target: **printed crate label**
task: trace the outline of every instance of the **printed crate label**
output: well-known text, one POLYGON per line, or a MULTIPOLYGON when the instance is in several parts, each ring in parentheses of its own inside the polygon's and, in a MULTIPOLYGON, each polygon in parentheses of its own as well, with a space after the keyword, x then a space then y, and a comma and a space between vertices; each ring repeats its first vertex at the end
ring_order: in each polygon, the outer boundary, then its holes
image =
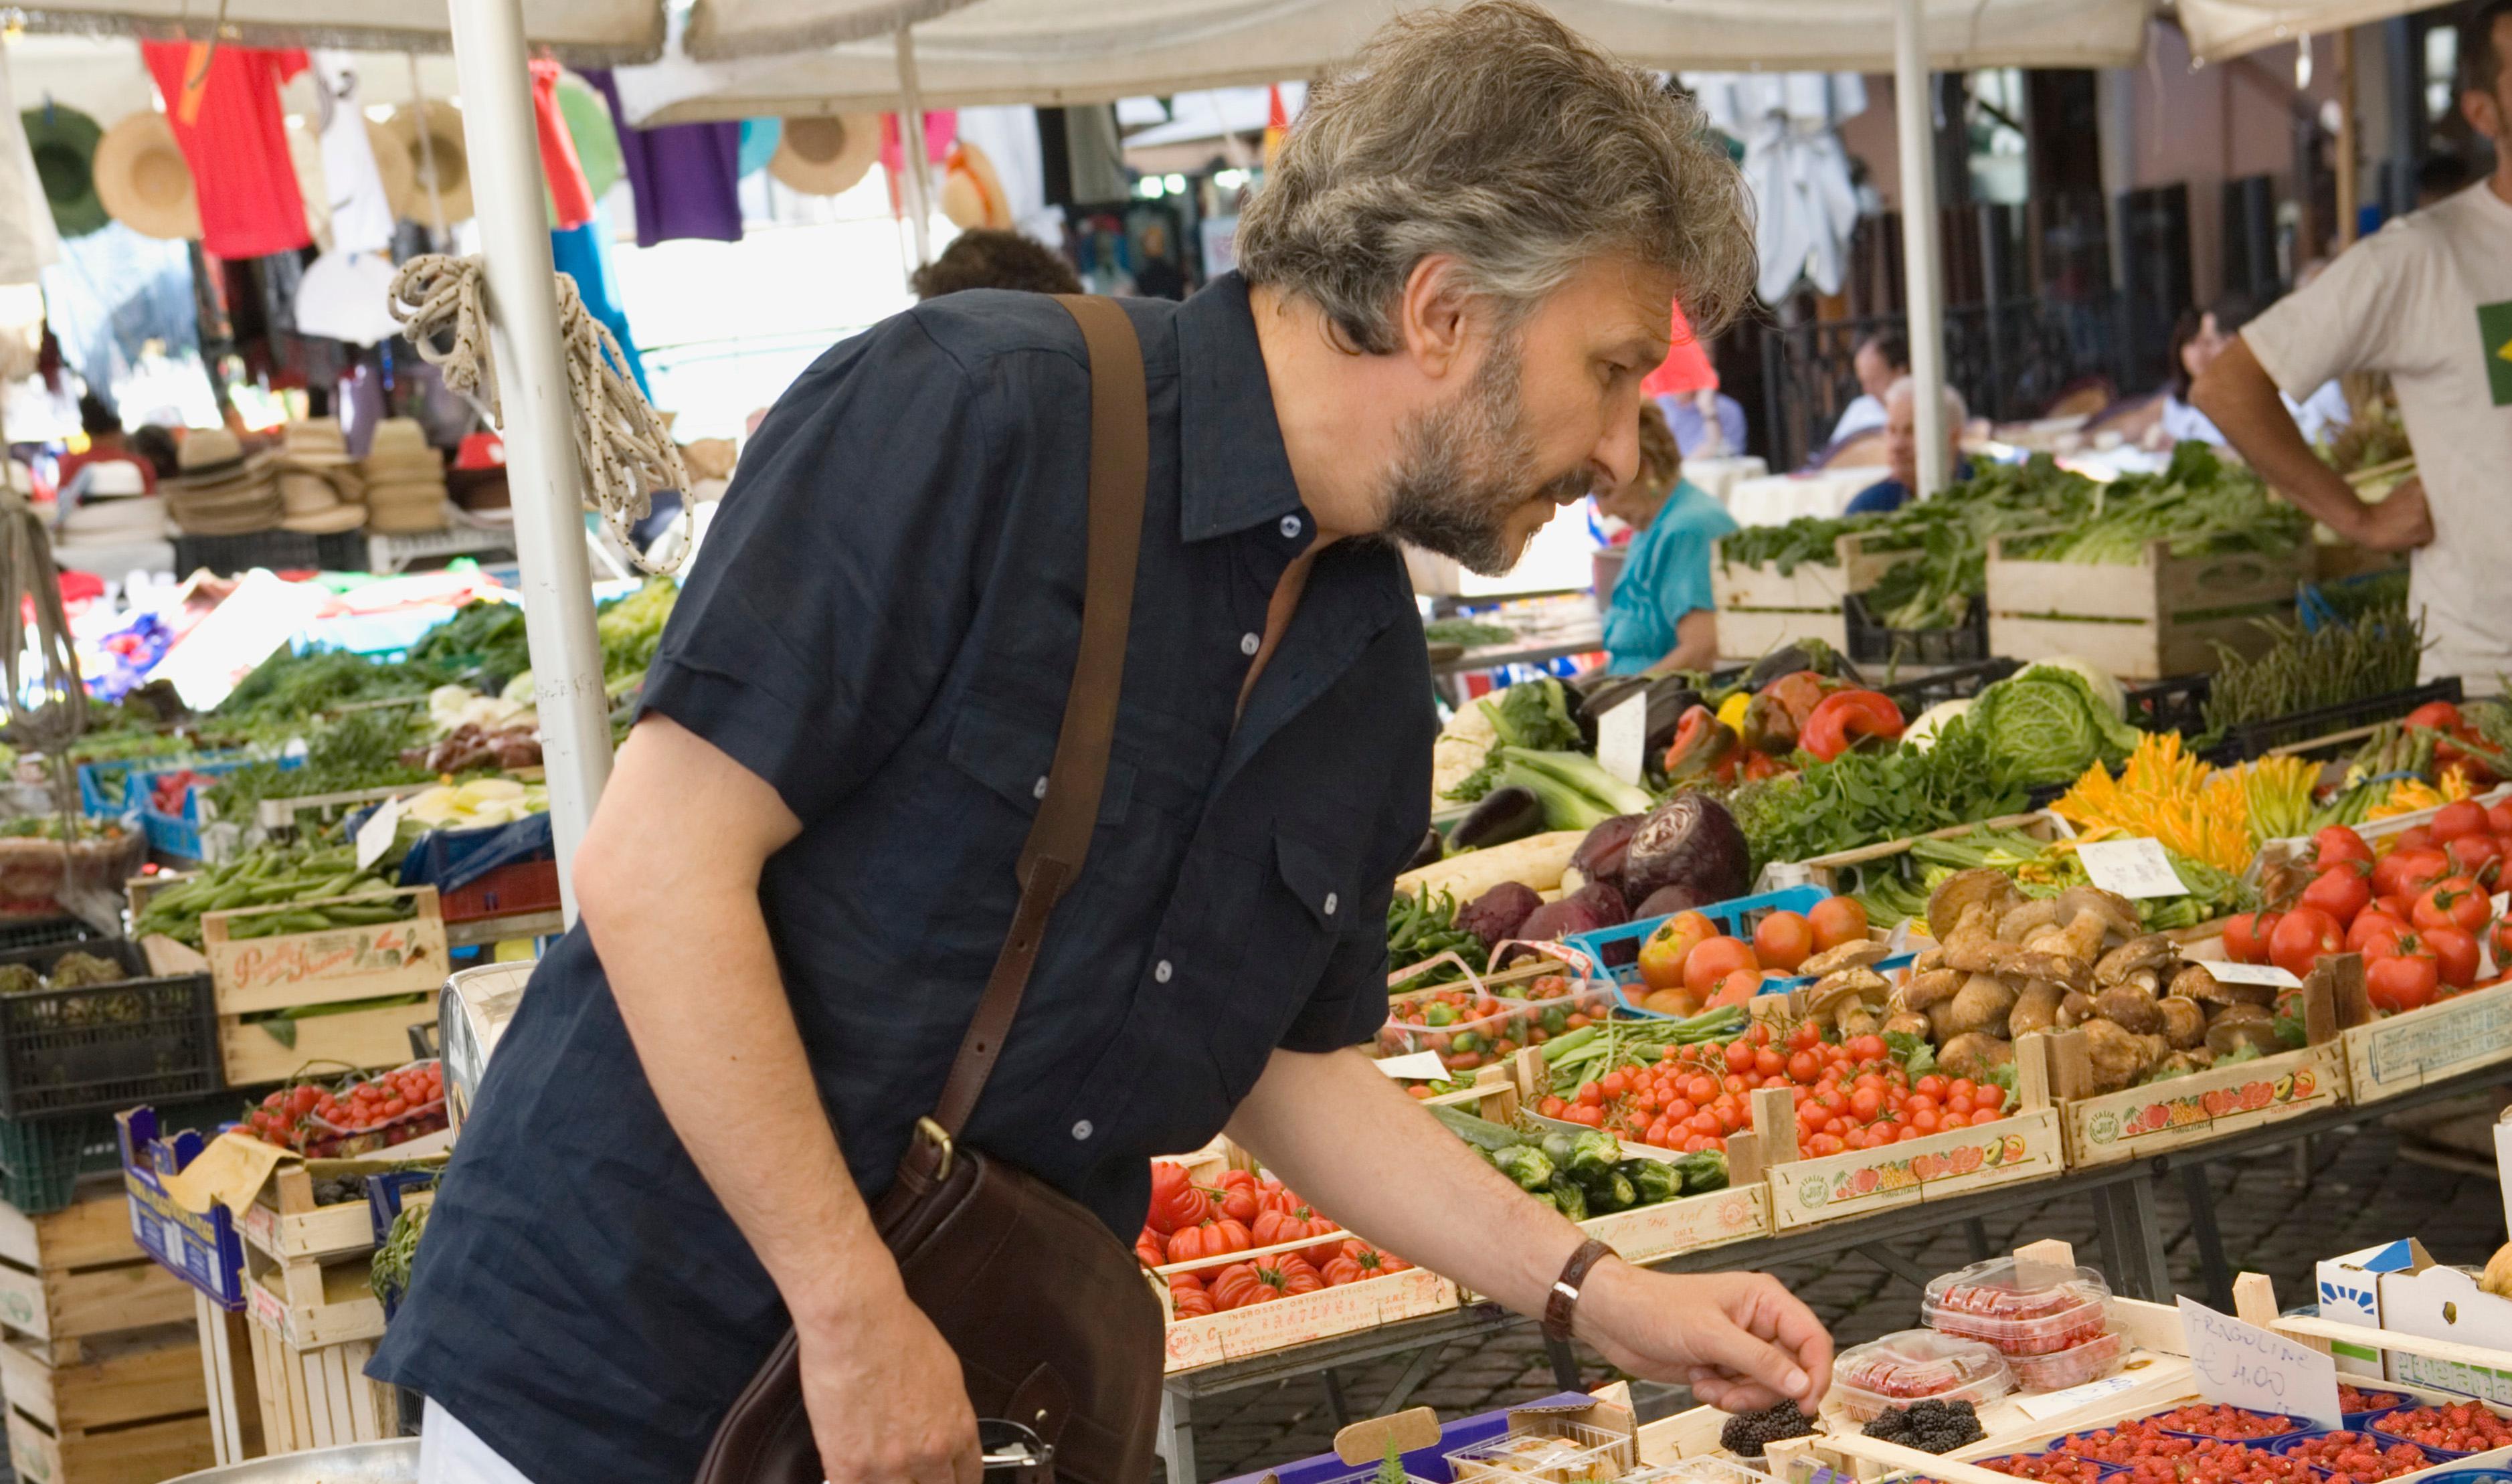
POLYGON ((1982 1129, 1966 1128, 1895 1145, 1890 1151, 1860 1151, 1781 1164, 1771 1171, 1775 1229, 1785 1229, 1941 1194, 2057 1173, 2061 1164, 2056 1111, 2044 1109, 2011 1114, 1982 1129))
POLYGON ((2335 1043, 2202 1073, 2146 1087, 2069 1102, 2065 1110, 2074 1156, 2079 1162, 2133 1157, 2139 1152, 2132 1146, 2150 1136, 2228 1122, 2265 1122, 2334 1102, 2343 1097, 2342 1066, 2335 1043))
POLYGON ((2512 983, 2463 995, 2419 1010, 2355 1028, 2343 1034, 2356 1101, 2363 1102, 2414 1087, 2430 1079, 2512 1057, 2512 983))
POLYGON ((1590 1219, 1580 1226, 1628 1260, 1638 1261, 1767 1233, 1770 1229, 1767 1186, 1755 1183, 1590 1219))
POLYGON ((1167 1325, 1165 1369, 1173 1373, 1455 1308, 1459 1297, 1453 1282, 1419 1268, 1393 1274, 1211 1315, 1173 1321, 1167 1325))

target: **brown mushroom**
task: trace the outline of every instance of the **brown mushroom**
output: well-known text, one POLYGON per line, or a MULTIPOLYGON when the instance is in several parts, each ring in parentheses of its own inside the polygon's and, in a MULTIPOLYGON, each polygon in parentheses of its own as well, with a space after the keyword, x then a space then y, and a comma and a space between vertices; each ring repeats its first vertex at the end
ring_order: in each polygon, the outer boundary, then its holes
POLYGON ((2059 984, 2063 990, 2089 994, 2096 986, 2088 960, 2061 954, 2028 949, 2012 957, 2002 971, 2022 979, 2044 979, 2059 984))
POLYGON ((1932 935, 1943 945, 1955 936, 1973 908, 1985 909, 1989 923, 2021 899, 2012 878, 1992 868, 1982 867, 1956 872, 1932 890, 1927 907, 1927 921, 1932 935))
POLYGON ((2266 1006, 2273 1005, 2277 992, 2275 986, 2218 980, 2201 962, 2190 962, 2173 981, 2173 993, 2186 995, 2210 1006, 2220 1006, 2237 1004, 2266 1006))
POLYGON ((2058 1010, 2056 1023, 2060 1029, 2075 1028, 2095 1019, 2099 1013, 2096 1003, 2091 996, 2079 991, 2068 991, 2063 996, 2058 1010))
MULTIPOLYGON (((1944 945, 1944 962, 1948 967, 1966 973, 1995 973, 2008 971, 2027 952, 2020 945, 2001 941, 1975 926, 1958 933, 1944 945)), ((1977 924, 1978 918, 1976 914, 1965 921, 1977 924)))
POLYGON ((1967 976, 1951 968, 1938 968, 1930 971, 1914 973, 1901 992, 1899 997, 1904 1008, 1915 1011, 1924 1011, 1943 1001, 1950 1000, 1959 991, 1967 976))
POLYGON ((1796 974, 1819 980, 1845 970, 1869 968, 1889 955, 1887 946, 1868 939, 1860 939, 1844 943, 1808 958, 1797 967, 1796 974))
POLYGON ((2064 997, 2065 991, 2058 984, 2048 979, 2033 979, 2026 982, 2010 1013, 2008 1031, 2010 1038, 2020 1039, 2023 1035, 2055 1029, 2059 1009, 2064 997))
POLYGON ((2089 885, 2073 885, 2063 890, 2056 900, 2058 919, 2063 923, 2068 955, 2092 963, 2100 957, 2104 942, 2111 936, 2130 937, 2139 932, 2139 921, 2136 906, 2125 897, 2089 885))
POLYGON ((2162 997, 2158 1002, 2163 1022, 2162 1035, 2176 1049, 2184 1050, 2204 1044, 2208 1022, 2205 1009, 2195 1000, 2176 993, 2162 997))
POLYGON ((2285 1049, 2275 1033, 2273 1016, 2265 1006, 2239 1004, 2223 1007, 2210 1022, 2206 1035, 2206 1045, 2218 1058, 2228 1057, 2245 1046, 2255 1047, 2261 1055, 2275 1054, 2285 1049))
POLYGON ((1854 1000, 1840 1011, 1835 1022, 1839 1036, 1845 1041, 1868 1035, 1880 1033, 1885 1021, 1885 1014, 1881 1007, 1854 1000))
POLYGON ((2135 1084, 2159 1058, 2163 1044, 2159 1037, 2140 1036, 2108 1020, 2100 1018, 2085 1023, 2086 1047, 2092 1068, 2096 1093, 2117 1092, 2135 1084))
POLYGON ((2158 1034, 2164 1029, 2165 1021, 2156 996, 2147 989, 2136 984, 2122 983, 2105 987, 2096 996, 2096 1004, 2100 1016, 2137 1035, 2158 1034))
POLYGON ((1897 1009, 1886 1018, 1879 1033, 1887 1036, 1898 1034, 1927 1038, 1933 1033, 1933 1024, 1926 1015, 1904 1009, 1897 1009))
POLYGON ((2202 1003, 2211 999, 2218 986, 2218 982, 2201 961, 2186 961, 2172 979, 2168 991, 2171 996, 2182 996, 2202 1003))
POLYGON ((2018 999, 2017 990, 2004 979, 1995 975, 1978 974, 1971 977, 1953 998, 1947 1017, 1950 1036, 1977 1032, 1999 1033, 2006 1029, 2010 1014, 2018 999))
POLYGON ((2026 943, 2042 930, 2056 926, 2058 907, 2056 901, 2045 899, 2025 902, 2004 914, 1996 925, 1995 936, 2002 941, 2019 944, 2026 943))
POLYGON ((1807 1012, 1819 1020, 1832 1020, 1848 1004, 1862 1001, 1881 1007, 1892 992, 1891 983, 1872 969, 1864 966, 1854 966, 1827 972, 1812 986, 1807 997, 1807 1012))
POLYGON ((1992 1069, 2013 1062, 2013 1046, 2011 1041, 1983 1032, 1973 1032, 1955 1036, 1944 1042, 1938 1054, 1938 1066, 1950 1076, 1983 1080, 1992 1069))
POLYGON ((2134 974, 2145 974, 2152 980, 2179 959, 2178 946, 2162 934, 2149 934, 2134 938, 2100 957, 2094 968, 2097 983, 2106 986, 2128 982, 2134 974))

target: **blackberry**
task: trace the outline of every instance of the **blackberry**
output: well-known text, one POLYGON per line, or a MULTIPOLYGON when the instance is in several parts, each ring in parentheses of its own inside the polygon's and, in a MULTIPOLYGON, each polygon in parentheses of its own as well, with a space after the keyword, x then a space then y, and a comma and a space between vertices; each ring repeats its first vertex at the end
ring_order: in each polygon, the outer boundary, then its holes
POLYGON ((1811 1434, 1819 1430, 1817 1423, 1806 1415, 1794 1402, 1785 1400, 1770 1408, 1731 1416, 1722 1427, 1720 1442, 1722 1448, 1740 1457, 1761 1458, 1767 1443, 1786 1438, 1811 1434))
POLYGON ((1930 1454, 1943 1454, 1985 1436, 1971 1401, 1928 1398, 1904 1407, 1889 1407, 1863 1427, 1864 1435, 1904 1445, 1930 1454))

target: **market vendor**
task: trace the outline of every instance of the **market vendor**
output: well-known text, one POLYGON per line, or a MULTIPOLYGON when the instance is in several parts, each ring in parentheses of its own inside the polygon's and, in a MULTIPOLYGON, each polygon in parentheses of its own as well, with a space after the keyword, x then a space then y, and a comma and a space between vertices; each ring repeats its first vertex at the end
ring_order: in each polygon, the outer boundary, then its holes
POLYGON ((1717 500, 1683 479, 1677 444, 1656 405, 1641 404, 1637 468, 1632 479, 1595 492, 1596 510, 1632 527, 1620 576, 1615 581, 1603 627, 1610 673, 1629 675, 1709 670, 1718 652, 1710 569, 1713 542, 1740 527, 1717 500))
MULTIPOLYGON (((1428 821, 1432 676, 1397 538, 1501 574, 1560 506, 1634 477, 1641 377, 1664 357, 1670 300, 1715 327, 1749 294, 1755 258, 1740 178, 1693 110, 1520 0, 1401 15, 1310 100, 1237 229, 1239 266, 1185 302, 1128 301, 1148 375, 1149 471, 1129 644, 1099 827, 961 1138, 1074 1196, 1129 1244, 1144 1224, 1153 1156, 1197 1148, 1223 1129, 1351 1230, 1524 1314, 1555 1313, 1609 1363, 1735 1409, 1825 1395, 1832 1349, 1815 1316, 1766 1274, 1654 1274, 1586 1249, 1586 1234, 1495 1171, 1356 1050, 1387 1018, 1385 910, 1428 821)), ((539 965, 480 1089, 373 1373, 428 1396, 421 1478, 687 1484, 727 1408, 793 1325, 810 1423, 835 1484, 977 1484, 977 1441, 960 1358, 911 1298, 868 1213, 936 1097, 1001 950, 1079 642, 1091 384, 1077 324, 1049 297, 971 291, 931 299, 829 351, 787 390, 747 449, 644 683, 643 707, 574 861, 580 921, 539 965)))
MULTIPOLYGON (((1863 488, 1850 502, 1843 513, 1852 515, 1894 512, 1910 499, 1918 485, 1917 465, 1918 444, 1915 414, 1916 381, 1905 375, 1893 383, 1886 393, 1886 448, 1888 470, 1886 477, 1863 488)), ((1950 480, 1969 478, 1970 467, 1960 450, 1960 437, 1969 413, 1959 393, 1949 386, 1943 392, 1944 423, 1947 446, 1946 466, 1950 480)))
POLYGON ((2503 594, 2504 574, 2512 564, 2512 0, 2491 0, 2460 32, 2464 75, 2459 106, 2472 127, 2494 142, 2495 166, 2491 176, 2350 247, 2311 284, 2250 322, 2207 370, 2194 388, 2198 406, 2276 490, 2352 543, 2378 551, 2412 551, 2410 606, 2422 614, 2431 645, 2420 664, 2424 679, 2455 676, 2490 692, 2512 668, 2512 605, 2503 594), (2419 475, 2369 506, 2308 445, 2279 391, 2298 395, 2353 370, 2389 372, 2419 475))

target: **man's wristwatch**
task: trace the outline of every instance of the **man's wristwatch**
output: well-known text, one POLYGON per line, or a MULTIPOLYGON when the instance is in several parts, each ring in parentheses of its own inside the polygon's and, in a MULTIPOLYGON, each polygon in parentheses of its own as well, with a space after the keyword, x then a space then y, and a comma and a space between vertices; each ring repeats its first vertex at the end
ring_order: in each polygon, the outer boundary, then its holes
POLYGON ((1567 1343, 1571 1338, 1575 1308, 1581 1296, 1581 1286, 1596 1263, 1613 1254, 1613 1249, 1602 1241, 1590 1238, 1571 1256, 1550 1290, 1542 1322, 1543 1333, 1548 1340, 1567 1343))

